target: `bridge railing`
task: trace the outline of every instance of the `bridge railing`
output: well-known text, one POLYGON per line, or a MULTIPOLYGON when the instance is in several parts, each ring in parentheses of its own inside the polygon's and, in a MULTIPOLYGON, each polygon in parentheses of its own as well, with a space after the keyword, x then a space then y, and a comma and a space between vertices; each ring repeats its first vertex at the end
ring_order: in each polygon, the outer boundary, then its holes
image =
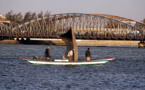
MULTIPOLYGON (((145 37, 144 39, 145 35, 143 36, 142 37, 141 33, 120 33, 110 32, 112 33, 104 32, 90 32, 92 33, 88 32, 84 32, 83 34, 78 32, 76 33, 75 34, 76 38, 79 39, 95 39, 108 40, 106 39, 111 40, 111 39, 116 40, 141 40, 145 39, 145 37)), ((8 37, 13 38, 11 37, 15 38, 13 37, 18 38, 59 38, 59 36, 63 33, 54 32, 48 33, 34 32, 30 34, 27 33, 29 32, 21 32, 17 33, 11 32, 7 32, 7 30, 2 30, 4 31, 0 31, 0 37, 8 37)))

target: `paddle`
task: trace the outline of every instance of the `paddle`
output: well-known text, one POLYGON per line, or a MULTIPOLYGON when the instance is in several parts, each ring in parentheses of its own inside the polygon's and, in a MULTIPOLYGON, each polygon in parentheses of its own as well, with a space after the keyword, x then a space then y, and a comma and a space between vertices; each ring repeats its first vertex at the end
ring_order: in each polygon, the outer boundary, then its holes
POLYGON ((39 59, 41 60, 45 55, 44 55, 39 59))

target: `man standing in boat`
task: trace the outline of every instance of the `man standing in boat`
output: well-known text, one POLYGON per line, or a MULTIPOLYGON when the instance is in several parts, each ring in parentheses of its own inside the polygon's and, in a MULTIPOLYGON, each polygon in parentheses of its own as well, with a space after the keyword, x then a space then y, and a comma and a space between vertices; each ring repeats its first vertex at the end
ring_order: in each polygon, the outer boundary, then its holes
POLYGON ((89 60, 90 62, 91 55, 89 47, 86 51, 85 55, 88 62, 89 60))
POLYGON ((71 49, 68 53, 68 57, 69 61, 73 61, 73 54, 74 48, 72 51, 71 49))
POLYGON ((46 60, 50 60, 51 56, 49 50, 49 46, 47 49, 46 47, 45 54, 45 58, 46 60))

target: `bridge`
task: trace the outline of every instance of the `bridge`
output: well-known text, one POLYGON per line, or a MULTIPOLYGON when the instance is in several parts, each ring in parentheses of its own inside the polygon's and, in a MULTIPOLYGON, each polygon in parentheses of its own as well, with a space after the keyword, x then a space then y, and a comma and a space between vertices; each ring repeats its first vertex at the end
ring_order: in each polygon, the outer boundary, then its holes
POLYGON ((101 40, 138 40, 142 42, 144 42, 145 38, 145 24, 144 24, 140 22, 122 17, 112 15, 98 14, 94 14, 74 13, 64 13, 62 14, 57 14, 51 15, 47 17, 39 18, 30 21, 20 25, 14 22, 8 21, 1 21, 0 24, 0 38, 44 38, 59 38, 59 34, 60 35, 66 32, 71 28, 74 30, 75 35, 77 39, 82 39, 101 40))

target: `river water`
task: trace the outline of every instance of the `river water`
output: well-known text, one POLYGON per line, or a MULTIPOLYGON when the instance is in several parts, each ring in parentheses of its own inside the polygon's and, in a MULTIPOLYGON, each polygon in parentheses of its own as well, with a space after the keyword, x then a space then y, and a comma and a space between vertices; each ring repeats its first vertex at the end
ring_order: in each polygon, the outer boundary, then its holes
MULTIPOLYGON (((92 58, 92 59, 99 58, 116 57, 116 59, 107 63, 103 65, 98 66, 92 65, 94 66, 65 66, 43 65, 36 65, 30 64, 25 61, 20 59, 20 57, 28 58, 32 58, 34 55, 38 55, 40 57, 44 56, 44 52, 48 45, 13 45, 1 44, 0 47, 0 90, 145 90, 145 49, 141 49, 136 47, 89 47, 91 52, 92 58)), ((49 46, 52 59, 57 58, 61 58, 61 57, 64 53, 65 46, 49 46)), ((88 47, 78 47, 79 53, 79 58, 83 60, 85 59, 85 52, 88 47)))

